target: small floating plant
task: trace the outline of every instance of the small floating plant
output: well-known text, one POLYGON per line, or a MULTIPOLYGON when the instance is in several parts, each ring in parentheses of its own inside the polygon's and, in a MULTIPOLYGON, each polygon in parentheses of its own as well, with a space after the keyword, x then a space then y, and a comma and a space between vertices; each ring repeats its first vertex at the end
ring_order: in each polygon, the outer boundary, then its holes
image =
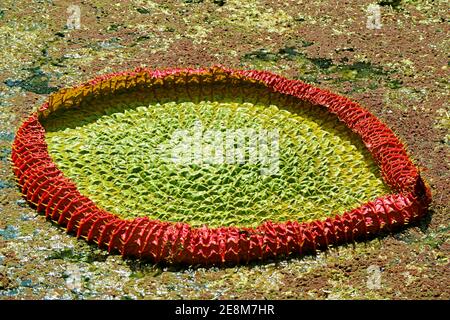
POLYGON ((403 145, 391 130, 373 115, 353 101, 296 80, 291 80, 265 71, 225 69, 221 66, 203 69, 136 70, 102 76, 76 87, 58 91, 21 125, 17 132, 12 151, 13 168, 23 195, 38 211, 76 235, 111 251, 117 251, 127 257, 146 259, 156 262, 211 265, 232 264, 311 253, 329 246, 365 239, 394 230, 418 220, 425 214, 431 199, 430 189, 408 156, 403 145))

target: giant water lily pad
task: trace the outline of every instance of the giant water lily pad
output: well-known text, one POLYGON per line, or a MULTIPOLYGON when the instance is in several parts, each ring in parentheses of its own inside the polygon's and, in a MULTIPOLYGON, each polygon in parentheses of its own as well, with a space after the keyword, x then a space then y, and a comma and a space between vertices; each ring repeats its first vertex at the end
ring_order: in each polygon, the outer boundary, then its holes
POLYGON ((393 132, 367 111, 349 100, 302 83, 260 71, 237 71, 214 67, 210 69, 175 69, 162 71, 140 70, 101 77, 75 88, 63 90, 53 95, 18 131, 13 150, 14 169, 25 197, 51 219, 102 247, 119 251, 124 255, 168 262, 197 264, 234 263, 313 251, 331 245, 368 237, 410 223, 424 215, 430 200, 429 190, 393 132))

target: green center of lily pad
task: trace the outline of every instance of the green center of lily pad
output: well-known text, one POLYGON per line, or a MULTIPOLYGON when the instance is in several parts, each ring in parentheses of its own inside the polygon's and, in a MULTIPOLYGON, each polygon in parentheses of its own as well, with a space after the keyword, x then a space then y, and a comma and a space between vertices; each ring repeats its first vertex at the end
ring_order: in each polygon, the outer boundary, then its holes
POLYGON ((290 220, 309 221, 342 213, 390 192, 379 175, 379 170, 358 137, 321 107, 288 105, 281 103, 244 102, 230 99, 221 101, 135 102, 129 99, 119 99, 115 103, 97 100, 90 107, 59 111, 45 120, 46 138, 50 155, 62 172, 76 184, 80 192, 91 199, 100 207, 123 218, 131 218, 144 216, 165 221, 189 223, 193 226, 256 226, 267 220, 279 222, 290 220))

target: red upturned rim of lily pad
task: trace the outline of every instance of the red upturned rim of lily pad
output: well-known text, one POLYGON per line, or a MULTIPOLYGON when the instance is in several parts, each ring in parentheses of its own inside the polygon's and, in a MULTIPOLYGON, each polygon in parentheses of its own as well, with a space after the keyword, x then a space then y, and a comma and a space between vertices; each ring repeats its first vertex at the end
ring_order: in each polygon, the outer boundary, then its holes
POLYGON ((156 262, 177 263, 195 265, 237 264, 257 260, 308 253, 334 245, 368 238, 386 231, 390 231, 418 220, 425 214, 431 201, 430 189, 408 156, 403 144, 387 126, 356 102, 297 80, 291 80, 266 71, 228 69, 221 66, 215 66, 210 68, 153 70, 144 68, 101 76, 73 88, 63 89, 53 95, 33 114, 18 129, 12 148, 13 169, 24 197, 48 218, 65 227, 68 231, 111 251, 119 251, 123 256, 146 259, 156 262), (77 106, 84 100, 126 92, 130 90, 143 90, 154 95, 158 88, 179 89, 191 85, 200 86, 208 96, 212 84, 227 90, 244 91, 252 86, 262 86, 271 94, 278 94, 295 97, 315 105, 324 107, 360 137, 380 168, 384 180, 395 193, 368 202, 353 210, 322 220, 303 222, 290 221, 281 223, 265 222, 255 228, 241 227, 195 228, 185 223, 165 222, 144 217, 126 220, 104 210, 78 191, 76 185, 59 170, 49 155, 45 138, 45 130, 40 121, 55 110, 77 106))

